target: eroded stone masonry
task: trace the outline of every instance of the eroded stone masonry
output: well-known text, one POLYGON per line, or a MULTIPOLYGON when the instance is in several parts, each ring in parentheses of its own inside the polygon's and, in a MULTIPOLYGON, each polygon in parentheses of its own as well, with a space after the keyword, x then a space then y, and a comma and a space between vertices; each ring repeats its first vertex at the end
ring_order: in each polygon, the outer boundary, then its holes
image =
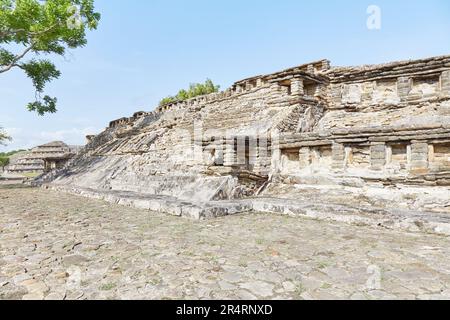
POLYGON ((96 137, 89 137, 90 144, 63 169, 41 177, 39 181, 48 187, 165 213, 196 218, 205 218, 251 211, 271 212, 402 228, 449 234, 450 192, 450 55, 421 60, 355 67, 332 67, 327 60, 310 63, 272 74, 253 77, 237 82, 226 91, 158 107, 155 112, 138 112, 132 117, 112 121, 107 129, 96 137))
POLYGON ((69 146, 60 141, 55 141, 34 148, 30 151, 22 153, 15 159, 12 162, 7 168, 7 172, 15 174, 38 173, 42 173, 47 172, 64 167, 67 162, 76 155, 80 147, 76 146, 69 146))

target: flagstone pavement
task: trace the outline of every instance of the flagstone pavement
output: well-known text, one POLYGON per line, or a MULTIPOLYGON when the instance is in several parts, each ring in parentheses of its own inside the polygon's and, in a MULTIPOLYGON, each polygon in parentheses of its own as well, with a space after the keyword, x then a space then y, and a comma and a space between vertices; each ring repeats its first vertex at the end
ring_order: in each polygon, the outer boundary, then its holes
POLYGON ((198 222, 176 217, 157 215, 150 212, 40 189, 24 188, 9 185, 0 187, 0 299, 275 299, 450 299, 450 238, 433 235, 406 232, 276 215, 251 213, 198 222))

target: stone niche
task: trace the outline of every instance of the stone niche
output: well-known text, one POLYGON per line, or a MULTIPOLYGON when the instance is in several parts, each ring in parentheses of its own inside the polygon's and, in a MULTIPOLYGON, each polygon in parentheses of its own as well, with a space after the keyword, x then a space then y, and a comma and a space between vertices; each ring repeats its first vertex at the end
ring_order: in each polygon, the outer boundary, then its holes
POLYGON ((342 101, 342 89, 343 85, 341 84, 331 84, 329 90, 330 100, 331 98, 332 104, 328 107, 331 108, 337 108, 341 105, 342 101))
POLYGON ((257 87, 258 87, 258 82, 255 78, 254 80, 249 80, 251 81, 246 82, 246 91, 252 90, 253 89, 257 87))
POLYGON ((412 79, 412 88, 409 94, 409 99, 424 99, 431 98, 437 96, 440 91, 440 75, 426 75, 428 76, 416 77, 412 79))
POLYGON ((224 160, 223 149, 223 145, 211 144, 204 148, 203 155, 203 159, 206 165, 211 166, 219 167, 224 166, 224 160))
POLYGON ((441 75, 441 94, 445 97, 449 97, 450 95, 450 70, 446 70, 448 71, 444 71, 441 75))
POLYGON ((311 164, 314 168, 325 169, 330 169, 332 166, 333 161, 332 152, 332 145, 328 146, 324 146, 312 147, 310 152, 311 160, 311 164))
POLYGON ((306 169, 312 169, 315 171, 327 171, 331 169, 333 164, 332 149, 332 145, 328 145, 324 146, 307 147, 283 149, 281 151, 281 158, 282 174, 294 174, 302 172, 306 169))
POLYGON ((282 149, 281 152, 281 156, 282 172, 285 174, 290 174, 297 173, 300 169, 300 149, 298 148, 291 148, 289 149, 282 149))
POLYGON ((272 158, 272 152, 269 150, 271 142, 266 138, 262 138, 258 139, 253 136, 241 137, 233 137, 224 139, 224 144, 216 147, 216 158, 223 160, 221 165, 225 167, 233 167, 237 169, 250 171, 257 174, 266 175, 270 172, 270 166, 272 158), (220 158, 217 154, 219 152, 220 158))
POLYGON ((400 172, 407 172, 410 162, 411 154, 411 148, 409 143, 403 142, 402 143, 391 143, 386 146, 386 165, 388 169, 393 169, 400 172))
POLYGON ((450 142, 446 142, 444 143, 438 143, 429 145, 429 155, 430 169, 434 171, 450 171, 450 142))
POLYGON ((286 94, 291 95, 292 93, 292 84, 291 80, 285 80, 278 83, 282 92, 286 94))
POLYGON ((318 90, 318 85, 317 83, 312 81, 304 80, 303 85, 303 87, 304 95, 308 97, 315 97, 316 94, 318 90))
POLYGON ((370 145, 353 145, 351 146, 345 146, 345 157, 344 161, 347 168, 352 169, 368 169, 370 166, 370 145))
POLYGON ((397 79, 385 79, 376 81, 376 85, 375 85, 372 97, 372 104, 380 104, 395 105, 399 104, 401 100, 398 94, 398 90, 397 79))
POLYGON ((362 84, 345 84, 342 89, 342 103, 345 104, 354 104, 361 103, 363 90, 362 89, 362 84))
POLYGON ((241 143, 241 141, 235 143, 235 151, 237 155, 237 165, 242 167, 242 168, 247 170, 251 170, 253 169, 254 161, 252 163, 251 155, 252 151, 253 151, 253 155, 256 151, 257 150, 251 150, 250 144, 248 138, 247 140, 246 138, 245 143, 241 143))

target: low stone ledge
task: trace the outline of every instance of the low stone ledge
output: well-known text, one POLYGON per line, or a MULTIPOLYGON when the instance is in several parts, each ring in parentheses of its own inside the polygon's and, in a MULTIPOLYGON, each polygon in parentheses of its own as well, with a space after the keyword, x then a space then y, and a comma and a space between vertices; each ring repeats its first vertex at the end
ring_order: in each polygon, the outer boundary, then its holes
POLYGON ((124 191, 112 191, 104 190, 98 191, 93 189, 72 187, 52 185, 46 184, 41 187, 53 190, 105 201, 110 203, 143 209, 153 212, 198 220, 210 218, 214 218, 251 211, 252 209, 251 203, 247 202, 216 201, 193 203, 177 199, 173 197, 154 195, 146 195, 139 193, 124 191))
POLYGON ((214 201, 202 203, 192 203, 165 196, 149 195, 144 195, 131 192, 115 191, 98 191, 90 189, 62 186, 44 185, 43 188, 101 200, 116 204, 135 207, 156 213, 188 218, 196 220, 208 219, 250 212, 256 212, 287 215, 327 221, 333 221, 358 225, 365 225, 390 229, 400 229, 411 232, 422 232, 450 236, 450 214, 409 210, 392 208, 362 207, 355 206, 312 202, 293 199, 287 199, 264 197, 230 201, 214 201))
POLYGON ((329 221, 334 221, 359 225, 366 225, 391 229, 400 229, 411 232, 422 232, 450 236, 450 215, 426 212, 422 212, 396 209, 362 208, 332 204, 320 204, 309 202, 305 202, 287 199, 265 198, 260 198, 253 201, 253 210, 264 213, 272 213, 293 216, 300 216, 313 219, 329 221))

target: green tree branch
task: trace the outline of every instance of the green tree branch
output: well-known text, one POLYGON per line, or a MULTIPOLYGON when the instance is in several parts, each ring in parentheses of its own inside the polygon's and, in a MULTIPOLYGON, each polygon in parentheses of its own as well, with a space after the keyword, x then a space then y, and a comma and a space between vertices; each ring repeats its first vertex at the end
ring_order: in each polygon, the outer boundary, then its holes
POLYGON ((28 104, 28 110, 36 112, 40 115, 56 112, 57 99, 43 94, 46 84, 60 77, 61 73, 51 61, 40 57, 44 55, 54 54, 64 56, 67 49, 73 49, 85 46, 87 42, 86 37, 86 32, 97 28, 101 15, 94 10, 94 0, 48 0, 44 1, 34 0, 0 0, 0 75, 17 68, 22 69, 31 80, 35 88, 35 101, 28 104), (11 49, 6 49, 10 47, 19 48, 16 53, 11 49), (24 61, 30 55, 33 56, 24 61))

